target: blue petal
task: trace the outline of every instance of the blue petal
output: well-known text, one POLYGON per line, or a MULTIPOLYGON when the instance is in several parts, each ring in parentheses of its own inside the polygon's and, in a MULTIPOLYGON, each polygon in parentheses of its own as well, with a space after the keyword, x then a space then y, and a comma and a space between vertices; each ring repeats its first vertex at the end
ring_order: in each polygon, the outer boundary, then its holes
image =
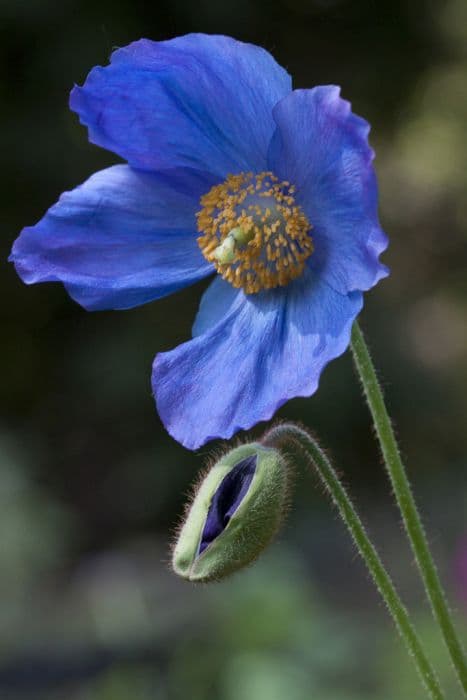
POLYGON ((159 413, 169 433, 189 449, 195 449, 213 438, 229 438, 240 429, 248 429, 259 421, 268 420, 282 404, 292 397, 312 395, 317 388, 320 375, 327 363, 344 352, 349 343, 352 323, 362 307, 362 295, 359 291, 341 296, 312 271, 307 269, 302 276, 287 287, 248 296, 217 277, 205 293, 199 314, 207 317, 196 321, 196 326, 204 330, 203 334, 169 352, 157 354, 153 368, 153 388, 159 413), (221 316, 219 304, 211 302, 220 295, 225 303, 225 315, 221 316))
POLYGON ((230 172, 265 169, 268 145, 275 127, 271 108, 292 89, 290 77, 264 49, 226 37, 191 34, 167 41, 155 42, 143 39, 113 53, 110 66, 93 68, 82 88, 76 86, 71 94, 70 107, 79 114, 81 122, 89 127, 89 137, 91 141, 120 155, 135 167, 152 170, 176 167, 190 167, 212 172, 223 178, 230 172))
POLYGON ((321 273, 329 284, 342 293, 357 290, 367 290, 388 274, 387 268, 379 262, 378 257, 387 247, 387 238, 379 225, 377 209, 377 186, 372 162, 374 154, 368 143, 369 124, 352 113, 348 102, 339 97, 340 89, 334 86, 322 86, 309 90, 295 90, 272 110, 278 127, 272 139, 269 154, 269 165, 279 178, 290 181, 298 187, 297 201, 303 208, 313 226, 312 234, 315 250, 309 264, 321 273))
POLYGON ((47 281, 62 281, 74 299, 87 309, 126 309, 165 296, 212 273, 212 268, 202 255, 197 244, 195 211, 199 208, 199 196, 213 185, 212 176, 193 171, 171 171, 156 175, 135 171, 125 165, 118 165, 97 173, 75 190, 65 193, 37 225, 24 229, 15 243, 10 257, 23 281, 28 284, 47 281))
POLYGON ((231 308, 238 304, 241 294, 238 290, 233 288, 231 284, 227 282, 220 276, 216 276, 202 297, 200 302, 199 309, 192 328, 192 336, 196 337, 205 333, 211 328, 222 321, 230 312, 231 308))

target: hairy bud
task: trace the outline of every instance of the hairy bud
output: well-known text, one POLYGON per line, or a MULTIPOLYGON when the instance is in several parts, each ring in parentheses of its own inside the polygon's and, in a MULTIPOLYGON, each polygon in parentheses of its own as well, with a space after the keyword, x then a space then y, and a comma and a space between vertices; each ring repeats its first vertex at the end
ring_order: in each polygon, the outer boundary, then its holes
POLYGON ((173 551, 172 566, 178 575, 191 581, 204 581, 219 580, 253 561, 271 540, 280 525, 287 504, 287 474, 285 462, 278 450, 264 447, 257 443, 250 443, 233 449, 220 459, 208 472, 200 484, 181 529, 173 551))

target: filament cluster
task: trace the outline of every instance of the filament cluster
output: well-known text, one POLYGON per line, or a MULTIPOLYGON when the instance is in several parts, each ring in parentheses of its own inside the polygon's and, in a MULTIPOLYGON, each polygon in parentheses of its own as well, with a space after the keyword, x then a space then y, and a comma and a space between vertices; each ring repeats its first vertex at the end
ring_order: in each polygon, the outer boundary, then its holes
POLYGON ((224 182, 215 186, 201 198, 201 209, 197 214, 199 236, 198 243, 205 258, 213 264, 220 275, 235 287, 242 288, 249 294, 286 285, 301 275, 307 259, 313 252, 313 245, 310 233, 312 226, 300 206, 296 204, 294 196, 295 187, 287 181, 281 181, 271 172, 256 174, 250 172, 228 176, 224 182))

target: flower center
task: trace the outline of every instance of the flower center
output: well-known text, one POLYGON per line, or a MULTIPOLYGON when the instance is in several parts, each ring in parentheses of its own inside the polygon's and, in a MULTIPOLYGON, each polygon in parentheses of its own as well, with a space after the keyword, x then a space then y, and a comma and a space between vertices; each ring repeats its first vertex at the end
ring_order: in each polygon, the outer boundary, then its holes
POLYGON ((197 214, 199 235, 198 242, 204 257, 214 265, 220 275, 235 287, 242 288, 249 294, 287 284, 301 275, 307 259, 313 252, 313 243, 310 235, 311 225, 301 208, 296 204, 293 195, 295 187, 286 181, 280 182, 272 172, 263 172, 256 175, 252 173, 241 173, 237 175, 229 175, 223 183, 215 186, 201 198, 202 209, 197 214))

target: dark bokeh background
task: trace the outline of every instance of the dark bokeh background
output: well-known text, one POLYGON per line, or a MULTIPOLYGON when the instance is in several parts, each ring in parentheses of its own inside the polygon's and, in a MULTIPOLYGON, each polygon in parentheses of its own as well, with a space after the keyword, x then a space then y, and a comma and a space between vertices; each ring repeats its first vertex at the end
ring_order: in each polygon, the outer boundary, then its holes
MULTIPOLYGON (((250 570, 217 587, 193 587, 178 581, 167 569, 168 545, 189 485, 211 449, 195 454, 183 450, 165 433, 152 403, 149 379, 152 356, 187 339, 204 284, 134 311, 88 314, 70 300, 59 284, 26 288, 5 261, 0 273, 2 390, 0 430, 0 697, 93 700, 182 698, 234 700, 301 699, 334 700, 420 698, 424 695, 343 528, 312 479, 300 475, 292 512, 278 543, 250 570)), ((356 112, 370 120, 381 194, 381 216, 392 243, 385 257, 393 274, 368 296, 362 320, 374 352, 434 550, 467 640, 467 275, 467 6, 464 0, 397 2, 390 0, 266 0, 151 2, 120 0, 0 0, 0 55, 2 236, 0 260, 6 261, 12 241, 23 226, 36 222, 63 190, 73 188, 96 170, 116 162, 114 156, 87 143, 86 133, 67 107, 68 92, 95 64, 105 64, 112 49, 142 36, 159 39, 192 31, 224 33, 265 46, 291 72, 297 88, 337 82, 356 112)), ((319 392, 311 399, 290 401, 279 415, 308 423, 331 449, 407 601, 412 604, 453 699, 458 697, 437 633, 431 624, 392 503, 348 354, 325 369, 319 392)))

